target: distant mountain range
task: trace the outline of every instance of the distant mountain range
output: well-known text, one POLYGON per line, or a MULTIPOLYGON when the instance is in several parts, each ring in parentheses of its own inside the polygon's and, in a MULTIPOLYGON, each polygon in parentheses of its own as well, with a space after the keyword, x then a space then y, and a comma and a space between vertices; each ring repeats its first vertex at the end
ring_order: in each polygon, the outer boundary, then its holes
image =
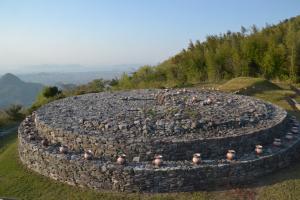
POLYGON ((99 79, 101 78, 106 80, 115 78, 120 76, 123 72, 119 71, 93 71, 89 72, 47 72, 37 73, 17 74, 17 75, 22 81, 38 83, 45 85, 54 85, 58 86, 66 84, 73 84, 77 85, 81 84, 85 84, 95 79, 99 79))
MULTIPOLYGON (((30 82, 39 83, 45 85, 56 85, 56 86, 68 84, 74 84, 78 85, 81 84, 85 84, 95 79, 99 79, 101 78, 107 80, 122 76, 122 73, 130 73, 136 71, 140 65, 135 64, 127 65, 126 64, 122 65, 93 66, 71 65, 64 65, 48 64, 43 65, 35 65, 20 67, 16 67, 12 68, 8 71, 0 71, 0 74, 0 75, 8 72, 16 75, 22 80, 26 82, 30 82)), ((1 68, 6 69, 6 66, 0 66, 0 70, 1 68)))
POLYGON ((11 73, 18 74, 15 72, 24 73, 38 73, 42 72, 47 73, 58 73, 56 72, 63 73, 84 72, 125 72, 137 69, 140 66, 142 66, 142 64, 132 64, 112 65, 90 65, 70 64, 42 64, 40 65, 29 65, 17 68, 16 67, 17 71, 10 71, 11 73))
POLYGON ((43 84, 35 83, 25 82, 16 76, 12 74, 9 73, 4 75, 0 78, 0 108, 3 108, 8 106, 12 104, 20 104, 24 106, 30 106, 34 101, 39 91, 43 88, 43 84))

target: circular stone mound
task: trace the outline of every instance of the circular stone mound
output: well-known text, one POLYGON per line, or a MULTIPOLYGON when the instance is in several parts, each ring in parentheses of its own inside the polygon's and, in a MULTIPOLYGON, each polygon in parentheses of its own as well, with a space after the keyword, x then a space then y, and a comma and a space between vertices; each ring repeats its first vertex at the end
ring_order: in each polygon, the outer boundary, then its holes
POLYGON ((71 97, 56 101, 42 107, 22 123, 19 130, 21 160, 30 168, 42 174, 67 183, 99 189, 126 191, 166 192, 175 191, 189 191, 207 188, 211 186, 242 182, 251 180, 258 176, 271 172, 277 169, 288 165, 296 156, 295 151, 299 149, 298 123, 295 119, 287 115, 286 111, 274 105, 254 98, 211 91, 201 91, 194 89, 174 89, 170 90, 140 90, 121 92, 107 92, 71 97), (162 166, 155 166, 151 163, 156 155, 162 155, 163 162, 162 166), (192 164, 191 161, 194 153, 201 153, 201 164, 192 164), (236 150, 235 160, 229 161, 225 159, 228 150, 236 150), (258 144, 263 146, 263 154, 257 156, 253 150, 258 144), (120 154, 126 154, 125 163, 120 164, 115 163, 120 154), (273 145, 274 138, 281 139, 282 145, 278 147, 273 145), (293 134, 289 139, 285 139, 288 132, 293 134))

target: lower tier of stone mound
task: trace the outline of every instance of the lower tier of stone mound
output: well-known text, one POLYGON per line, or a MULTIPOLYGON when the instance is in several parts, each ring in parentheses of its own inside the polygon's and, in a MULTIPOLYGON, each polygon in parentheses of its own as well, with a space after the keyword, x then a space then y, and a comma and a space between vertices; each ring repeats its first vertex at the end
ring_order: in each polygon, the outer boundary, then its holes
POLYGON ((264 146, 264 153, 260 156, 256 156, 254 150, 239 155, 235 161, 228 161, 224 159, 203 159, 201 164, 197 165, 192 164, 190 160, 172 161, 164 160, 162 167, 154 167, 150 161, 135 162, 129 161, 124 165, 117 165, 114 160, 105 160, 100 157, 95 157, 91 160, 85 160, 82 152, 69 151, 66 155, 59 152, 59 148, 60 144, 52 143, 45 147, 41 142, 42 138, 36 129, 32 118, 29 118, 19 126, 19 152, 21 160, 27 167, 43 175, 67 184, 91 188, 99 190, 108 190, 132 192, 169 192, 192 191, 206 189, 222 185, 230 185, 252 181, 261 176, 285 167, 298 158, 300 147, 300 143, 299 124, 294 118, 289 120, 290 127, 286 129, 286 133, 293 133, 293 139, 286 139, 284 134, 281 136, 282 144, 279 148, 270 144, 264 146), (34 139, 28 135, 35 135, 34 139))
POLYGON ((250 97, 230 94, 213 91, 201 91, 194 89, 174 89, 170 90, 142 90, 100 93, 83 95, 61 99, 50 103, 37 110, 35 116, 35 124, 40 136, 46 138, 53 143, 61 143, 73 151, 92 151, 94 155, 111 159, 121 153, 125 153, 128 160, 151 161, 155 154, 161 154, 167 160, 175 161, 188 160, 193 152, 202 152, 202 157, 206 159, 218 159, 223 157, 227 150, 233 148, 241 155, 252 150, 255 145, 272 143, 274 138, 284 135, 287 127, 286 111, 275 105, 250 97))
POLYGON ((273 126, 258 130, 249 131, 244 135, 210 138, 205 139, 203 138, 196 139, 168 138, 162 139, 138 137, 140 138, 129 138, 122 142, 122 139, 108 138, 110 139, 86 135, 82 135, 74 133, 67 133, 50 129, 38 123, 39 136, 46 138, 53 143, 59 143, 63 144, 74 151, 85 151, 90 150, 97 156, 109 159, 116 157, 119 153, 125 153, 129 160, 137 159, 141 161, 151 161, 156 154, 163 155, 164 159, 175 161, 189 159, 194 152, 201 152, 203 158, 212 159, 222 158, 228 149, 235 149, 239 155, 252 150, 256 144, 260 144, 265 145, 273 142, 274 138, 278 138, 286 134, 286 129, 290 127, 289 120, 286 116, 285 111, 279 114, 282 114, 273 126))

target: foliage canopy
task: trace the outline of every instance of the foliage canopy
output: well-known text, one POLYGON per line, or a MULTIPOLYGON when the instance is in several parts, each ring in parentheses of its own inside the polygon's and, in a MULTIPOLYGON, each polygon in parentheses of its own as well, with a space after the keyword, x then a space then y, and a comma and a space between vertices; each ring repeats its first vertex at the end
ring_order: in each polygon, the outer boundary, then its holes
POLYGON ((176 55, 156 66, 144 66, 140 68, 135 72, 131 74, 123 74, 115 88, 120 89, 145 88, 152 87, 178 87, 203 82, 216 82, 242 76, 247 77, 257 77, 295 82, 300 82, 300 16, 281 22, 276 25, 268 25, 260 30, 254 25, 248 29, 241 27, 241 32, 233 32, 229 31, 223 34, 208 36, 205 41, 201 42, 198 40, 195 42, 190 41, 189 46, 176 55))

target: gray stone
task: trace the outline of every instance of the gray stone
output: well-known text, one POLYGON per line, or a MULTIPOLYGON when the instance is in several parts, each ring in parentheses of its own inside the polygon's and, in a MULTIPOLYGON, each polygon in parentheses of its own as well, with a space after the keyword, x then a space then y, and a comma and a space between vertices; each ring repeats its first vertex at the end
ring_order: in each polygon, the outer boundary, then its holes
POLYGON ((285 134, 294 130, 299 130, 299 125, 295 118, 291 119, 284 110, 274 105, 249 97, 208 91, 186 90, 170 90, 166 91, 158 90, 144 90, 108 93, 90 94, 67 98, 53 102, 41 108, 34 114, 22 122, 19 128, 19 153, 21 161, 29 168, 43 175, 65 183, 82 187, 88 187, 100 190, 113 190, 129 192, 169 192, 192 191, 230 183, 238 183, 252 181, 261 176, 287 166, 299 156, 300 144, 300 135, 295 133, 292 141, 286 141, 285 134), (156 154, 162 154, 164 163, 159 167, 153 166, 152 162, 156 154), (235 160, 230 162, 225 159, 228 149, 233 149, 237 152, 235 160), (200 165, 193 165, 191 161, 194 153, 201 153, 202 161, 200 165), (263 144, 264 152, 263 156, 257 156, 254 151, 255 144, 263 144), (126 162, 123 166, 116 163, 118 156, 126 153, 126 162), (283 145, 277 148, 272 145, 274 138, 281 138, 283 145), (59 148, 62 144, 69 148, 65 155, 60 153, 59 148), (85 152, 91 152, 93 158, 87 161, 83 156, 85 152), (212 98, 212 103, 200 106, 207 98, 212 98), (47 146, 42 146, 40 142, 45 139, 51 142, 47 146), (195 97, 198 101, 190 102, 191 97, 195 97), (36 139, 31 140, 29 134, 36 139), (153 98, 160 95, 160 99, 153 98), (232 103, 227 103, 230 98, 232 103), (142 107, 144 112, 139 112, 142 107))
POLYGON ((140 162, 140 157, 135 157, 131 160, 134 162, 140 162))

